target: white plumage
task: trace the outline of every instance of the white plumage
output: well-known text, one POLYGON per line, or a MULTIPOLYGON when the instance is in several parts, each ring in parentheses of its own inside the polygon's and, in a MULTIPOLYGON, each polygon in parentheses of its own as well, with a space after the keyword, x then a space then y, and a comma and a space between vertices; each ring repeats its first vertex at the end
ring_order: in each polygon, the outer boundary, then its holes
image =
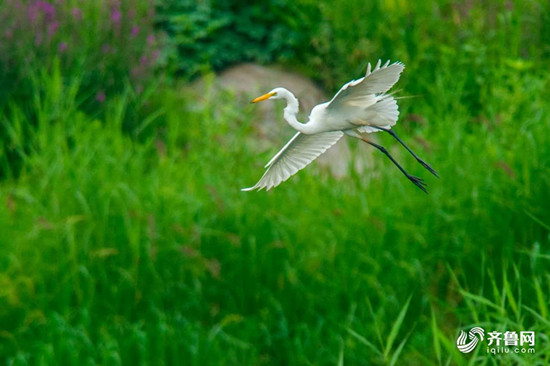
POLYGON ((308 135, 298 132, 291 139, 266 165, 267 170, 257 184, 253 187, 241 189, 247 191, 264 188, 268 190, 276 186, 285 181, 297 172, 305 167, 338 141, 344 134, 342 131, 329 131, 312 135, 308 135))
POLYGON ((345 134, 358 138, 376 147, 389 157, 407 177, 420 188, 425 191, 424 182, 419 178, 408 175, 395 161, 384 148, 367 140, 364 134, 380 131, 386 131, 390 133, 402 143, 413 156, 435 175, 435 171, 415 155, 390 129, 396 124, 399 113, 396 101, 392 94, 386 94, 398 80, 404 68, 403 63, 397 62, 390 65, 389 61, 382 65, 380 59, 373 70, 368 63, 366 75, 360 79, 351 81, 345 84, 330 101, 316 106, 312 109, 307 123, 300 123, 296 118, 299 107, 298 100, 291 92, 283 88, 276 88, 268 93, 253 100, 253 103, 269 99, 286 99, 287 105, 284 110, 284 118, 290 125, 298 131, 292 138, 265 166, 267 170, 257 184, 242 191, 266 188, 268 190, 283 182, 310 163, 332 146, 345 134))

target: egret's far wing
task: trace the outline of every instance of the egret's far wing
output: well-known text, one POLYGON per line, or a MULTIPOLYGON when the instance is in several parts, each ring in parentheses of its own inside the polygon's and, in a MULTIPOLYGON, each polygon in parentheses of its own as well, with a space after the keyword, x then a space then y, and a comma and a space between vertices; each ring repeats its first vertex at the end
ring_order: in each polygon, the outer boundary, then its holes
POLYGON ((375 102, 375 94, 386 93, 399 79, 400 75, 404 68, 404 64, 400 62, 396 62, 390 65, 388 60, 383 66, 380 66, 381 62, 380 59, 372 72, 370 62, 368 65, 365 77, 355 80, 349 82, 342 87, 329 103, 327 107, 327 111, 333 111, 347 107, 356 107, 367 106, 375 102))
POLYGON ((268 190, 278 185, 286 180, 297 172, 305 167, 337 142, 344 134, 342 131, 330 131, 312 135, 308 135, 298 132, 292 138, 266 165, 267 170, 257 184, 252 187, 241 189, 244 191, 248 191, 265 188, 268 190))

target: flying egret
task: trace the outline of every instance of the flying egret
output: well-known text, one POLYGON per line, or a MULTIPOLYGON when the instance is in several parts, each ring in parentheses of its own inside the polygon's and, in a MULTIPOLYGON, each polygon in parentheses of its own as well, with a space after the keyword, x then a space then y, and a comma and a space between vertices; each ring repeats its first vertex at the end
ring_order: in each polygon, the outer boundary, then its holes
POLYGON ((369 133, 384 131, 393 136, 421 164, 437 178, 437 173, 432 167, 417 156, 390 128, 396 124, 399 113, 396 101, 392 94, 387 92, 397 82, 404 67, 404 63, 387 61, 383 66, 380 59, 372 71, 370 62, 365 76, 357 80, 352 80, 343 86, 330 101, 317 105, 312 109, 307 123, 301 123, 296 118, 299 108, 299 103, 296 97, 287 89, 279 87, 251 101, 255 103, 270 99, 285 99, 287 104, 284 110, 284 117, 291 127, 298 131, 282 149, 265 165, 266 171, 256 185, 241 190, 248 191, 265 188, 268 190, 280 184, 305 167, 337 142, 345 134, 359 139, 371 145, 386 155, 409 180, 422 190, 427 193, 425 182, 420 178, 408 174, 385 148, 367 139, 369 133))

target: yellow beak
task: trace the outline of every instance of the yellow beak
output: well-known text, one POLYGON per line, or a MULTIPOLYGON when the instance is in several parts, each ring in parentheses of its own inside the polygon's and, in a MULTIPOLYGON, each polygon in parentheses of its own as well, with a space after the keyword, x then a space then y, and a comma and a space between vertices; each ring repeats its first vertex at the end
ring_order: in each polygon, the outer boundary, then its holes
POLYGON ((265 94, 251 101, 251 103, 256 103, 267 99, 276 94, 275 92, 272 92, 265 94))

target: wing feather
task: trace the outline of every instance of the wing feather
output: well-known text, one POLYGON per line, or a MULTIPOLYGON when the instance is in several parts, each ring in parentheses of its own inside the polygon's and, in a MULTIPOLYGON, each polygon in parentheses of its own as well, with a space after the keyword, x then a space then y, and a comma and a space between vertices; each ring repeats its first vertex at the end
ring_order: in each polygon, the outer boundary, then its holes
POLYGON ((330 131, 312 135, 308 135, 297 132, 291 139, 265 166, 267 170, 257 184, 252 187, 241 189, 244 191, 259 190, 265 188, 268 190, 277 186, 305 167, 337 142, 344 134, 342 131, 330 131))
POLYGON ((365 77, 355 80, 349 82, 342 87, 329 103, 326 110, 333 110, 345 107, 347 104, 355 106, 363 101, 366 102, 372 98, 377 94, 386 93, 399 79, 401 73, 404 69, 404 64, 400 62, 396 62, 390 65, 388 60, 382 67, 380 59, 372 72, 370 62, 368 65, 365 77))

